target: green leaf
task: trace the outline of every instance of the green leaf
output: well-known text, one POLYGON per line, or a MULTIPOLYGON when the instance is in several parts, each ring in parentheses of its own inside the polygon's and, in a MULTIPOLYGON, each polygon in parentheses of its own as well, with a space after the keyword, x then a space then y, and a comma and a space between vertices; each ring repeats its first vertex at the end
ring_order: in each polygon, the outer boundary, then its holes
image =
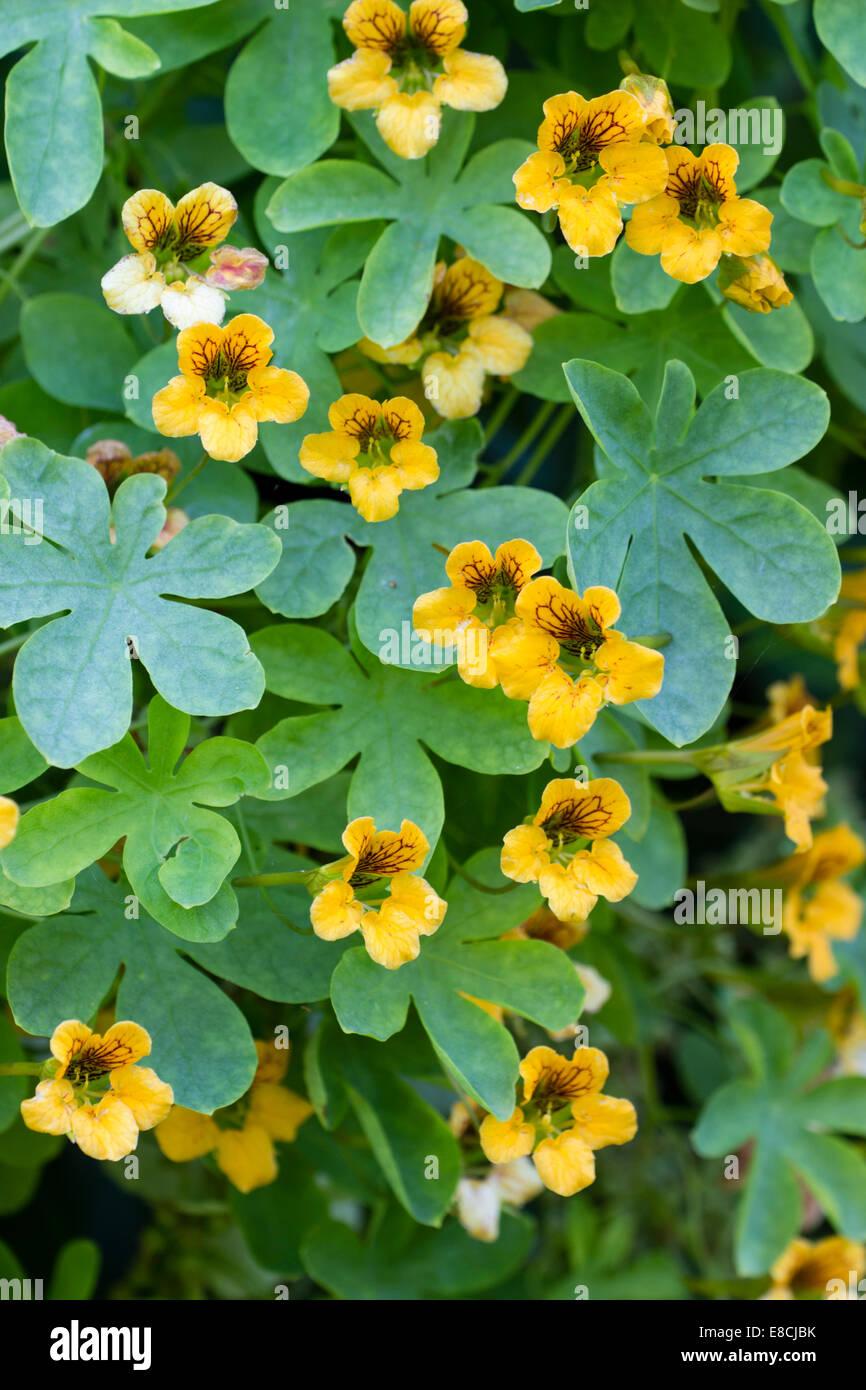
POLYGON ((866 1236, 866 1160, 851 1144, 820 1131, 831 1129, 858 1135, 866 1133, 866 1079, 845 1077, 804 1091, 803 1087, 827 1061, 826 1037, 812 1034, 798 1054, 793 1045, 793 1032, 786 1020, 762 999, 734 1003, 729 1016, 752 1075, 729 1083, 712 1095, 691 1137, 697 1152, 706 1157, 723 1157, 749 1144, 750 1154, 737 1221, 736 1264, 739 1275, 765 1274, 800 1228, 802 1217, 801 1181, 807 1185, 836 1229, 855 1241, 866 1236))
POLYGON ((516 209, 495 206, 513 200, 513 188, 506 187, 497 168, 514 157, 516 169, 531 147, 509 140, 506 154, 494 146, 484 151, 480 186, 491 202, 478 202, 475 181, 480 166, 472 159, 460 177, 456 177, 475 122, 465 113, 447 112, 439 145, 424 161, 397 160, 383 144, 369 116, 354 116, 353 123, 388 173, 356 161, 326 160, 293 174, 273 193, 267 213, 275 227, 291 233, 337 223, 352 223, 384 218, 390 223, 366 261, 357 305, 363 334, 384 346, 395 346, 412 333, 426 310, 433 284, 433 272, 440 239, 444 234, 460 244, 499 278, 520 286, 539 287, 550 270, 550 252, 543 232, 516 209))
POLYGON ((866 315, 866 252, 860 247, 864 237, 860 229, 861 215, 858 204, 848 199, 849 206, 840 222, 819 232, 812 246, 810 261, 811 274, 816 288, 834 319, 848 323, 859 323, 866 315))
MULTIPOLYGON (((737 341, 723 311, 702 294, 678 293, 665 310, 648 307, 651 299, 660 302, 664 288, 651 258, 616 253, 613 259, 614 270, 573 272, 566 291, 584 295, 592 312, 566 312, 547 319, 534 331, 534 348, 526 366, 513 379, 518 388, 545 399, 565 402, 571 399, 562 366, 575 357, 585 357, 632 377, 643 398, 653 404, 659 397, 667 360, 683 360, 695 377, 700 395, 704 396, 731 374, 745 371, 755 363, 751 345, 737 341), (614 301, 607 275, 615 281, 617 296, 624 296, 620 311, 614 301)), ((567 260, 559 259, 557 268, 564 281, 567 260)))
POLYGON ((212 4, 213 0, 91 0, 77 0, 73 24, 66 4, 47 3, 34 7, 29 0, 5 0, 0 55, 34 44, 13 68, 7 80, 5 140, 9 167, 19 204, 31 223, 48 227, 70 216, 88 202, 99 180, 103 162, 103 124, 99 91, 88 60, 88 54, 110 71, 126 78, 147 76, 159 65, 155 55, 142 41, 125 32, 115 21, 104 16, 107 9, 124 16, 174 12, 212 4))
MULTIPOLYGON (((385 1040, 403 1028, 411 998, 444 1069, 467 1094, 500 1118, 508 1118, 514 1109, 519 1054, 509 1031, 464 995, 499 1004, 550 1029, 559 1029, 576 1021, 584 995, 567 955, 544 942, 498 939, 539 905, 537 889, 525 885, 501 896, 489 895, 459 879, 453 880, 446 894, 449 907, 444 923, 432 937, 425 939, 419 958, 391 973, 374 963, 362 948, 348 950, 333 973, 331 997, 342 1030, 385 1040)), ((491 886, 506 886, 493 852, 471 859, 469 873, 491 886)))
POLYGON ((331 36, 329 9, 336 14, 332 4, 295 4, 277 9, 270 5, 270 18, 247 43, 231 67, 225 90, 226 121, 231 139, 253 167, 283 177, 294 173, 320 156, 331 145, 339 132, 340 110, 330 101, 326 71, 336 62, 331 36), (282 103, 263 100, 263 91, 290 91, 293 112, 303 114, 303 119, 289 119, 282 103))
MULTIPOLYGON (((0 1076, 0 1132, 7 1130, 19 1115, 20 1102, 28 1093, 27 1078, 12 1076, 0 1076)), ((13 1027, 4 1015, 0 1013, 0 1062, 9 1063, 17 1063, 25 1060, 25 1056, 13 1027)))
POLYGON ((286 1278, 298 1278, 303 1272, 299 1247, 313 1228, 326 1219, 328 1206, 326 1195, 317 1184, 315 1172, 294 1146, 279 1151, 279 1174, 275 1181, 247 1195, 232 1193, 232 1209, 251 1251, 260 1264, 286 1278))
POLYGON ((412 608, 417 597, 445 583, 444 562, 440 547, 450 550, 459 540, 478 539, 492 547, 519 536, 532 541, 549 567, 563 548, 567 515, 563 504, 550 493, 530 488, 506 487, 465 491, 475 473, 482 435, 477 421, 447 422, 426 438, 439 456, 440 476, 436 483, 416 493, 403 493, 398 515, 386 523, 367 523, 345 501, 304 501, 288 507, 288 525, 278 526, 275 514, 265 518, 283 544, 281 562, 256 593, 268 609, 288 618, 320 616, 340 597, 353 573, 355 558, 345 539, 373 550, 362 577, 354 609, 358 630, 363 645, 389 663, 403 667, 442 666, 412 635, 412 608))
POLYGON ((258 704, 264 677, 241 628, 220 614, 165 600, 166 593, 178 598, 215 598, 246 591, 271 572, 280 548, 265 528, 210 515, 193 521, 154 557, 145 557, 164 524, 165 481, 154 475, 136 475, 120 485, 112 505, 101 475, 82 461, 58 456, 33 439, 15 439, 1 452, 0 471, 15 498, 37 500, 30 532, 8 536, 0 554, 0 625, 71 611, 34 631, 19 651, 14 672, 15 707, 29 737, 48 760, 65 768, 118 741, 129 725, 132 707, 132 673, 129 640, 159 692, 178 709, 197 714, 226 714, 258 704), (110 521, 116 527, 116 545, 109 538, 110 521))
POLYGON ((758 368, 738 378, 738 396, 733 400, 724 386, 716 388, 693 416, 694 382, 683 363, 669 363, 654 423, 646 406, 629 380, 591 361, 574 361, 565 370, 578 410, 599 444, 601 476, 576 503, 588 510, 589 526, 569 531, 569 562, 576 588, 605 583, 617 590, 623 604, 623 630, 635 634, 669 632, 662 692, 637 708, 670 740, 680 746, 699 737, 715 720, 732 685, 736 665, 728 653, 729 628, 722 609, 689 551, 686 536, 730 591, 751 612, 768 622, 808 621, 822 614, 839 592, 840 574, 835 546, 823 526, 800 505, 784 495, 737 485, 736 476, 783 468, 817 445, 827 426, 828 404, 822 389, 803 379, 758 368))
POLYGON ((451 1204, 462 1169, 458 1144, 447 1123, 394 1069, 394 1060, 380 1043, 344 1039, 338 1053, 341 1078, 347 1090, 349 1101, 383 1172, 398 1201, 418 1223, 439 1227, 451 1204), (435 1170, 431 1170, 430 1158, 436 1161, 435 1170))
POLYGON ((678 0, 656 0, 652 6, 641 5, 637 13, 636 34, 646 60, 645 70, 664 78, 671 84, 682 85, 692 90, 705 87, 716 88, 725 83, 731 68, 732 57, 729 39, 719 24, 707 15, 681 5, 678 0))
POLYGON ((34 297, 24 305, 21 315, 22 343, 29 371, 46 392, 67 404, 119 411, 123 409, 122 391, 126 375, 132 371, 138 354, 134 343, 121 318, 96 301, 75 294, 52 293, 34 297))
POLYGON ((83 1238, 66 1242, 61 1248, 56 1258, 48 1290, 48 1298, 54 1300, 87 1300, 92 1299, 98 1280, 102 1257, 99 1247, 94 1241, 83 1238))
MULTIPOLYGON (((71 912, 39 924, 22 933, 9 955, 8 996, 16 1021, 25 1031, 46 1037, 63 1018, 93 1019, 123 966, 115 1005, 118 1017, 129 1017, 147 1029, 154 1044, 147 1063, 174 1089, 176 1103, 208 1113, 232 1103, 249 1088, 258 1060, 245 1016, 216 983, 182 956, 193 951, 142 913, 131 918, 124 887, 110 883, 96 867, 81 876, 71 912)), ((274 920, 274 933, 286 930, 274 920)))
POLYGON ((331 1220, 313 1229, 301 1246, 301 1258, 309 1276, 337 1297, 355 1300, 407 1300, 451 1299, 475 1295, 504 1280, 521 1268, 528 1256, 534 1231, 533 1223, 523 1215, 504 1213, 499 1238, 493 1245, 472 1239, 454 1219, 438 1231, 413 1228, 397 1209, 363 1240, 346 1226, 331 1220))
POLYGON ((271 772, 271 790, 259 794, 275 800, 291 797, 337 773, 360 753, 348 792, 348 816, 372 815, 381 828, 398 829, 404 817, 418 823, 434 846, 444 821, 443 788, 424 747, 447 761, 490 775, 524 773, 537 767, 546 756, 546 746, 535 742, 527 730, 523 705, 507 701, 500 691, 481 691, 434 671, 411 674, 381 663, 362 650, 354 657, 330 635, 316 628, 285 624, 259 630, 253 637, 254 648, 265 669, 267 689, 293 702, 339 706, 314 714, 289 716, 260 738, 257 744, 271 772))
POLYGON ((814 11, 814 21, 820 40, 856 82, 866 87, 866 15, 859 0, 815 0, 814 11))
POLYGON ((29 739, 17 717, 12 716, 0 719, 0 794, 6 794, 28 784, 46 770, 47 764, 42 755, 29 739))
POLYGON ((223 882, 240 855, 240 840, 230 823, 207 808, 233 805, 242 795, 262 793, 268 785, 268 768, 255 747, 231 738, 213 738, 197 745, 186 759, 178 763, 189 737, 190 720, 156 696, 149 706, 148 760, 129 733, 113 747, 78 764, 78 772, 112 791, 88 787, 69 789, 29 810, 19 823, 17 835, 2 857, 3 869, 13 881, 35 889, 75 876, 124 839, 123 865, 133 891, 150 915, 173 932, 192 941, 221 939, 237 921, 237 905, 231 888, 223 882))

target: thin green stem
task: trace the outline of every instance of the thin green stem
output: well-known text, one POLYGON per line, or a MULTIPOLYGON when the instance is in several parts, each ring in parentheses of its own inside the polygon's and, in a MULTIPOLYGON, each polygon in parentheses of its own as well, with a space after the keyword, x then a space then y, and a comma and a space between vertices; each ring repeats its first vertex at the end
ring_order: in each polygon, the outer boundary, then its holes
POLYGON ((310 876, 311 870, 300 870, 298 871, 285 871, 252 875, 234 878, 231 883, 235 887, 249 887, 253 886, 270 887, 275 887, 293 884, 303 884, 307 882, 310 876))
POLYGON ((20 1062, 15 1063, 4 1063, 0 1064, 0 1076, 40 1076, 42 1069, 42 1064, 38 1063, 20 1062))
POLYGON ((544 428, 557 407, 556 403, 548 402, 543 405, 506 455, 493 466, 488 475, 481 484, 481 488, 495 485, 523 455, 544 428))
POLYGON ((200 458, 190 472, 179 479, 175 485, 169 490, 165 500, 167 504, 174 504, 183 491, 191 484, 202 471, 208 460, 208 454, 204 451, 200 458))
POLYGON ((26 267, 36 254, 50 231, 50 228, 39 228, 29 238, 14 262, 4 282, 0 287, 0 303, 4 300, 11 289, 17 286, 18 279, 26 267))
POLYGON ((509 387, 502 395, 496 407, 492 413, 485 427, 485 440, 487 444, 493 439, 507 419, 520 397, 520 393, 513 387, 509 387))
POLYGON ((811 97, 815 93, 816 85, 809 62, 798 47, 787 16, 774 0, 762 0, 762 8, 776 30, 783 48, 796 75, 804 91, 811 97))
POLYGON ((27 639, 32 634, 28 631, 17 635, 0 644, 0 657, 18 649, 27 639))
POLYGON ((687 751, 671 750, 625 750, 617 752, 603 753, 596 755, 596 760, 600 762, 610 762, 641 765, 648 764, 681 764, 694 765, 693 757, 687 751))

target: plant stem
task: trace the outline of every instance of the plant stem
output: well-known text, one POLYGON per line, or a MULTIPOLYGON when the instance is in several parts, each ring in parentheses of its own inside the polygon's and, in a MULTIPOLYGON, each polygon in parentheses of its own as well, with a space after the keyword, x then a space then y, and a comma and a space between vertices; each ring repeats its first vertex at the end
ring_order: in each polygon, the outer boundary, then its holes
POLYGON ((509 387, 503 394, 489 419, 485 428, 485 440, 487 444, 493 439, 510 414, 520 397, 520 393, 513 387, 509 387))
POLYGON ((557 407, 555 402, 547 402, 540 409, 506 455, 493 466, 480 487, 494 486, 522 456, 545 426, 557 407))
POLYGON ((232 880, 233 887, 249 887, 253 886, 276 887, 291 884, 301 884, 306 883, 310 876, 311 870, 301 870, 297 871, 288 871, 250 875, 236 878, 232 880))
POLYGON ((814 94, 816 86, 809 63, 798 47, 786 14, 781 11, 775 0, 762 0, 762 8, 775 28, 790 63, 803 89, 810 97, 814 94))
POLYGON ((29 238, 14 262, 4 282, 0 287, 0 303, 4 300, 11 289, 16 288, 19 277, 36 253, 49 233, 50 228, 40 228, 29 238))
POLYGON ((596 755, 596 760, 600 762, 617 762, 627 764, 683 764, 694 765, 692 755, 684 750, 625 750, 620 752, 602 753, 596 755))
POLYGON ((4 1063, 0 1064, 0 1076, 40 1076, 42 1069, 42 1064, 38 1063, 20 1062, 16 1063, 4 1063))
POLYGON ((176 502, 177 497, 189 486, 201 472, 208 460, 208 454, 204 451, 200 458, 188 474, 179 479, 175 485, 169 491, 165 499, 166 505, 176 502))

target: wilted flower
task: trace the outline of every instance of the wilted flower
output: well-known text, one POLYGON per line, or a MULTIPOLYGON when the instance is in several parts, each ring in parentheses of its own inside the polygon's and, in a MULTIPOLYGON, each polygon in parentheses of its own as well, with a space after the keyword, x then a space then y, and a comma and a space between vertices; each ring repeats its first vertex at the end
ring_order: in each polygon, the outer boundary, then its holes
POLYGON ((753 312, 768 313, 792 302, 793 294, 789 289, 781 272, 769 255, 760 254, 745 258, 727 255, 722 258, 718 280, 719 287, 728 299, 753 312))

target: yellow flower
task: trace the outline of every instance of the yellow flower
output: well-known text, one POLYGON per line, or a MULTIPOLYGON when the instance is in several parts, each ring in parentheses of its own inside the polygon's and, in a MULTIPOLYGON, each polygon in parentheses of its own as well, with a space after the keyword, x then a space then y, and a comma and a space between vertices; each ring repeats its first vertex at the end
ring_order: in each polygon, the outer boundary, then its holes
POLYGON ((499 544, 494 555, 481 541, 463 542, 450 551, 445 567, 450 586, 420 595, 413 607, 413 626, 422 638, 438 648, 456 646, 460 677, 469 684, 491 689, 497 684, 496 666, 491 653, 490 635, 513 618, 517 596, 541 566, 543 561, 534 546, 521 538, 499 544))
POLYGON ((235 1187, 244 1194, 275 1181, 278 1175, 278 1164, 274 1141, 293 1143, 300 1127, 314 1111, 307 1099, 279 1084, 288 1066, 288 1053, 262 1041, 256 1041, 259 1063, 250 1091, 235 1104, 215 1112, 212 1117, 177 1105, 168 1117, 156 1127, 155 1136, 163 1155, 173 1162, 187 1162, 214 1153, 217 1165, 235 1187))
POLYGON ((661 687, 665 663, 661 653, 629 640, 612 628, 620 616, 620 603, 614 591, 601 586, 589 587, 582 597, 548 576, 532 580, 521 592, 514 607, 519 622, 498 636, 492 648, 499 680, 507 697, 529 700, 528 721, 534 738, 569 748, 588 732, 602 706, 608 702, 620 705, 655 696, 661 687))
POLYGON ((470 111, 489 111, 500 104, 508 87, 502 64, 495 58, 462 50, 469 14, 462 0, 413 0, 408 15, 392 0, 353 0, 343 17, 344 30, 357 52, 328 71, 330 99, 345 110, 375 110, 378 131, 393 152, 406 159, 421 159, 436 143, 441 132, 441 106, 470 111))
POLYGON ((856 690, 861 682, 859 663, 859 650, 866 640, 866 570, 844 572, 838 602, 830 611, 827 622, 833 642, 833 654, 837 664, 837 676, 841 688, 846 691, 856 690))
POLYGON ((15 837, 20 816, 19 809, 16 803, 8 797, 0 796, 0 849, 5 849, 15 837))
POLYGON ((372 817, 360 817, 349 824, 342 837, 348 855, 320 871, 328 880, 316 895, 310 912, 314 933, 322 939, 334 941, 360 930, 369 956, 386 969, 395 969, 418 957, 421 936, 434 934, 443 921, 448 906, 416 871, 422 867, 430 846, 420 827, 405 819, 399 832, 376 830, 372 817), (387 884, 387 896, 381 894, 387 884))
POLYGON ((538 130, 538 148, 513 175, 519 206, 542 213, 558 208, 560 227, 569 245, 577 253, 592 257, 610 254, 622 229, 620 205, 640 203, 658 197, 665 188, 667 164, 663 153, 647 134, 647 112, 631 92, 620 90, 589 100, 572 91, 554 96, 544 103, 544 120, 538 130))
POLYGON ((524 1097, 507 1122, 488 1115, 481 1124, 479 1138, 486 1157, 495 1164, 512 1162, 531 1153, 537 1172, 546 1187, 560 1195, 570 1197, 596 1180, 594 1152, 611 1144, 619 1145, 630 1141, 637 1132, 637 1116, 630 1101, 602 1095, 609 1071, 608 1057, 597 1048, 579 1047, 569 1060, 546 1045, 532 1049, 519 1065, 524 1097))
POLYGON ((366 396, 354 393, 340 397, 329 409, 330 432, 305 436, 298 455, 302 466, 313 475, 348 487, 352 503, 366 521, 375 522, 391 519, 399 509, 399 497, 404 489, 419 490, 434 482, 440 476, 436 451, 422 442, 424 419, 419 407, 403 396, 380 403, 366 396))
POLYGON ((505 286, 479 262, 463 255, 448 266, 442 261, 435 268, 434 286, 427 311, 412 335, 394 348, 385 349, 365 339, 359 345, 367 356, 386 365, 420 365, 425 394, 440 416, 450 419, 469 418, 480 411, 486 375, 506 377, 522 369, 532 351, 532 339, 528 331, 506 314, 498 312, 505 286))
MULTIPOLYGON (((237 216, 237 205, 231 193, 210 181, 186 194, 175 207, 161 191, 143 189, 127 200, 122 211, 122 227, 135 252, 123 258, 102 277, 102 289, 107 305, 120 314, 145 313, 159 305, 170 323, 182 329, 199 322, 221 323, 225 310, 226 296, 220 282, 198 272, 204 255, 218 247, 226 238, 237 216)), ((247 276, 244 285, 226 287, 250 287, 247 276)))
POLYGON ((173 1088, 161 1081, 153 1070, 136 1064, 151 1051, 151 1038, 144 1028, 130 1021, 114 1023, 102 1036, 78 1020, 67 1020, 57 1026, 49 1043, 54 1061, 46 1065, 53 1075, 37 1084, 35 1096, 20 1103, 24 1124, 34 1131, 67 1136, 88 1156, 101 1160, 118 1161, 136 1149, 139 1131, 151 1129, 167 1117, 173 1104, 173 1088))
POLYGON ((793 857, 794 882, 785 896, 783 910, 783 927, 790 940, 790 955, 795 959, 808 958, 810 976, 818 983, 824 983, 839 972, 832 948, 833 940, 851 940, 859 933, 862 916, 862 899, 843 879, 844 875, 861 866, 866 860, 866 845, 848 826, 843 824, 817 835, 810 849, 793 857))
POLYGON ((254 314, 238 315, 223 327, 203 323, 184 329, 177 338, 179 374, 153 396, 152 411, 155 425, 162 434, 173 438, 199 434, 204 450, 214 459, 236 462, 246 456, 257 443, 258 425, 263 422, 292 423, 305 414, 310 392, 299 374, 271 365, 273 330, 254 314))
POLYGON ((722 258, 718 281, 719 287, 727 298, 752 312, 767 313, 793 302, 793 295, 789 289, 781 272, 769 255, 761 254, 745 258, 726 256, 722 258))
POLYGON ((826 1299, 836 1299, 857 1296, 857 1287, 866 1270, 866 1246, 838 1235, 814 1242, 798 1237, 791 1242, 772 1267, 771 1274, 772 1286, 764 1298, 775 1300, 792 1300, 801 1295, 808 1297, 819 1293, 826 1299))
POLYGON ((680 145, 664 150, 668 168, 667 184, 660 194, 635 209, 625 233, 629 247, 641 254, 660 254, 662 267, 671 277, 690 284, 706 278, 715 268, 724 253, 747 258, 767 251, 770 246, 772 213, 758 202, 737 196, 734 175, 740 159, 737 151, 727 144, 712 144, 697 157, 680 145))
POLYGON ((503 875, 517 882, 537 882, 553 914, 562 922, 576 925, 585 921, 600 896, 617 902, 632 891, 638 879, 616 844, 607 838, 619 831, 631 815, 630 801, 616 780, 604 778, 584 782, 566 777, 547 783, 538 812, 532 820, 505 833, 500 863, 503 875))
POLYGON ((667 84, 663 79, 639 72, 628 73, 620 84, 620 89, 629 93, 637 99, 643 109, 645 117, 645 137, 660 145, 668 145, 674 138, 676 125, 672 100, 667 84))

